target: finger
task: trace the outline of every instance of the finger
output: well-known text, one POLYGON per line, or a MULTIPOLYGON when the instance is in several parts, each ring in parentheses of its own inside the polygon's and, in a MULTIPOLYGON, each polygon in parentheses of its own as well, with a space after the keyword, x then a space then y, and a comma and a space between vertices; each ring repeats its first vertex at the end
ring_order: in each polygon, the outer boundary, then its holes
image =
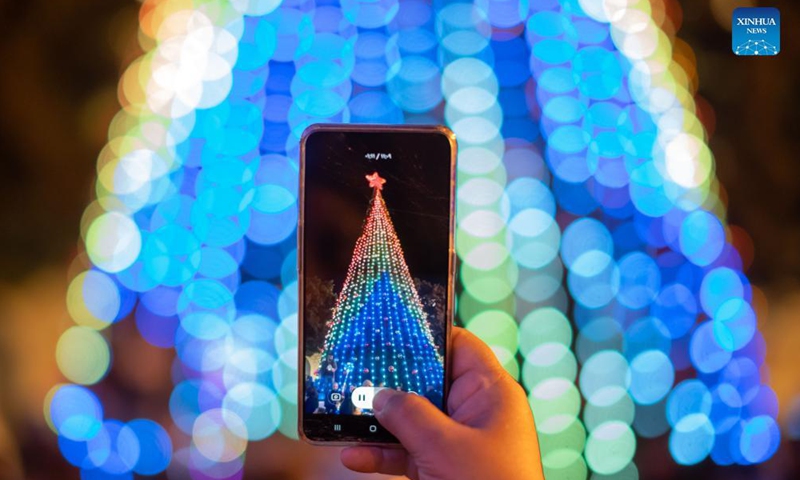
POLYGON ((459 328, 454 330, 453 347, 453 380, 448 397, 448 411, 453 419, 460 423, 476 427, 482 426, 491 420, 496 410, 496 406, 517 393, 510 391, 519 388, 514 380, 502 367, 493 352, 483 341, 467 330, 459 328))
POLYGON ((473 372, 493 374, 503 370, 494 353, 482 340, 464 328, 454 327, 452 331, 452 340, 453 358, 452 363, 453 379, 455 380, 469 372, 473 372))
POLYGON ((407 473, 408 463, 408 455, 405 450, 396 448, 362 447, 346 447, 341 453, 340 458, 344 466, 353 471, 367 473, 380 473, 394 475, 403 475, 407 473))
POLYGON ((373 407, 377 420, 391 433, 396 437, 411 455, 421 454, 426 451, 436 451, 437 446, 442 444, 445 439, 457 434, 462 427, 446 416, 443 412, 424 397, 414 394, 386 389, 378 392, 373 401, 373 407))

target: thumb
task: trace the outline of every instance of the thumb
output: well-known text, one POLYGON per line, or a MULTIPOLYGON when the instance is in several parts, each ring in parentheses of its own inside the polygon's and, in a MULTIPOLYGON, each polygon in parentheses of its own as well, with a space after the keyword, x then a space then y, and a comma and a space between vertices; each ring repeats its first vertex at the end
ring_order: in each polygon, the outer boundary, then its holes
POLYGON ((461 426, 449 418, 426 398, 418 395, 389 389, 383 389, 378 392, 373 400, 373 410, 379 423, 396 437, 409 453, 413 455, 426 451, 435 452, 437 446, 443 446, 455 433, 461 426))

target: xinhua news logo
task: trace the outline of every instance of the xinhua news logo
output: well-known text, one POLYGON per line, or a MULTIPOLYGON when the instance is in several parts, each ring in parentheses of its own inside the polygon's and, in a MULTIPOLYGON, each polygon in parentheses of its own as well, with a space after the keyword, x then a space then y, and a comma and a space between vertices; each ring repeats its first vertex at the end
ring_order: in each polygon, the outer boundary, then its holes
POLYGON ((766 7, 742 7, 734 10, 732 22, 732 47, 734 54, 742 56, 776 56, 780 51, 780 14, 778 8, 766 7))

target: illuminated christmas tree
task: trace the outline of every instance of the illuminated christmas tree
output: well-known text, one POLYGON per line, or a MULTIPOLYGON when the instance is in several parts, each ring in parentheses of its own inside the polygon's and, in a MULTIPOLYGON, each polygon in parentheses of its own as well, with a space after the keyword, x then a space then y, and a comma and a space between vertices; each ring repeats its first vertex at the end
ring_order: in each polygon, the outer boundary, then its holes
POLYGON ((434 341, 428 321, 405 260, 403 252, 381 192, 386 181, 376 173, 366 176, 373 193, 368 215, 361 235, 357 241, 345 281, 337 299, 325 342, 323 358, 333 355, 337 368, 335 378, 341 389, 351 385, 360 386, 366 379, 376 386, 383 384, 390 388, 398 387, 423 394, 429 385, 441 393, 443 377, 442 357, 434 341))

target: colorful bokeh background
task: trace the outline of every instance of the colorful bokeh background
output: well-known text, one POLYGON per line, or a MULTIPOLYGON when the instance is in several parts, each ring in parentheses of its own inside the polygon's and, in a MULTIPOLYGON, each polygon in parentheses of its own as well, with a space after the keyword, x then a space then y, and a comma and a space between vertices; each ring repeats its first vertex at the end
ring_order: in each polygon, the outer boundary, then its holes
MULTIPOLYGON (((797 276, 800 272, 796 137, 799 42, 786 32, 777 58, 744 59, 730 53, 730 13, 756 1, 568 0, 444 2, 406 1, 86 1, 30 2, 2 5, 2 149, 3 157, 0 315, 0 478, 127 478, 150 474, 167 478, 356 478, 338 466, 336 450, 313 448, 295 441, 297 139, 306 126, 314 122, 446 123, 460 139, 457 251, 460 258, 458 320, 490 344, 505 367, 525 385, 536 417, 547 478, 796 478, 800 428, 797 276)), ((800 9, 788 2, 775 2, 787 27, 796 23, 800 9)))

